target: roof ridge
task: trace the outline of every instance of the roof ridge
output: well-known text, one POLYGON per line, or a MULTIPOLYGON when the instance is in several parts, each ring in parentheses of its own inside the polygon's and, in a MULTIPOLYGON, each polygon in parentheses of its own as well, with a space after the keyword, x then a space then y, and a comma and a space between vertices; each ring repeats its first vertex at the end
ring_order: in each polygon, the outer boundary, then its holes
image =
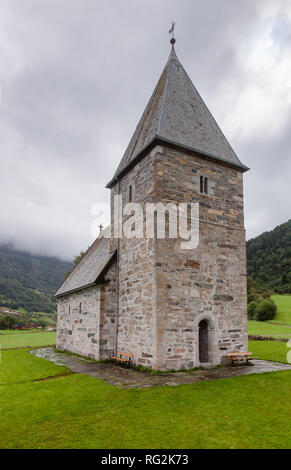
POLYGON ((163 95, 162 106, 160 115, 159 124, 156 135, 160 135, 159 134, 161 127, 162 121, 164 116, 164 112, 166 96, 168 88, 169 79, 172 67, 172 62, 173 52, 175 53, 174 45, 172 45, 172 48, 169 56, 168 63, 167 77, 163 95))
MULTIPOLYGON (((176 54, 175 55, 175 56, 179 63, 192 86, 192 87, 197 94, 200 98, 206 108, 208 112, 211 116, 217 126, 225 139, 227 143, 234 153, 240 163, 244 166, 234 150, 233 150, 231 145, 226 137, 224 133, 220 127, 217 121, 210 110, 208 106, 205 102, 198 90, 191 79, 189 75, 185 69, 183 65, 178 58, 176 54)), ((222 159, 224 158, 222 157, 221 157, 222 159)))
MULTIPOLYGON (((69 274, 62 282, 58 287, 54 294, 54 297, 59 290, 60 290, 63 285, 73 274, 82 262, 84 263, 89 254, 92 250, 92 249, 96 247, 104 237, 101 231, 101 233, 92 243, 87 249, 84 254, 77 263, 77 264, 74 265, 73 268, 69 274)), ((106 229, 108 228, 107 226, 106 229)))

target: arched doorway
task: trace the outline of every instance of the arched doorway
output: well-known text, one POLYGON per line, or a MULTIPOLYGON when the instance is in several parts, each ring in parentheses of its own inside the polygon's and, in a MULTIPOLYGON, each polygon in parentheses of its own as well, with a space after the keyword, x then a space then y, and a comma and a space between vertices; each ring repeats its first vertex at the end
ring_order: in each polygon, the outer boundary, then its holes
POLYGON ((201 320, 199 324, 199 359, 200 363, 205 363, 209 362, 209 350, 208 329, 208 324, 207 320, 201 320))

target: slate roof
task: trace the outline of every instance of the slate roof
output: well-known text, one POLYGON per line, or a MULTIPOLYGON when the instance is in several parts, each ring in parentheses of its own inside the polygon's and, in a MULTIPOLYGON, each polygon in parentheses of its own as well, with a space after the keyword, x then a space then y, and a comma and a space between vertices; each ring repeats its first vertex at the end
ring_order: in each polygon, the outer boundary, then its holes
POLYGON ((234 165, 240 167, 244 170, 249 169, 242 164, 227 140, 178 59, 173 45, 171 52, 167 63, 126 150, 113 178, 107 186, 111 187, 121 174, 135 161, 137 156, 156 139, 160 138, 165 142, 171 142, 234 165))
MULTIPOLYGON (((109 250, 110 239, 104 237, 105 232, 104 230, 94 242, 77 265, 75 267, 68 277, 63 282, 54 295, 58 297, 96 284, 102 279, 102 275, 113 260, 117 252, 110 253, 109 250)), ((106 231, 110 229, 107 227, 106 231)))

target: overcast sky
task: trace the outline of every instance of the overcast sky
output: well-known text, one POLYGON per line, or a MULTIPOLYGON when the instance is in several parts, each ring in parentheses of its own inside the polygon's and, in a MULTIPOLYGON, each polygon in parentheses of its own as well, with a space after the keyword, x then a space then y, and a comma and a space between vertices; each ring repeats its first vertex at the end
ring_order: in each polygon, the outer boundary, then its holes
POLYGON ((0 111, 0 242, 12 242, 18 248, 69 259, 92 243, 91 225, 95 218, 92 208, 96 202, 109 202, 109 190, 105 189, 117 166, 167 60, 170 50, 168 31, 173 18, 176 22, 176 52, 189 75, 243 163, 252 168, 245 176, 245 214, 248 239, 290 219, 291 125, 291 0, 0 0, 0 81, 2 96, 0 111))

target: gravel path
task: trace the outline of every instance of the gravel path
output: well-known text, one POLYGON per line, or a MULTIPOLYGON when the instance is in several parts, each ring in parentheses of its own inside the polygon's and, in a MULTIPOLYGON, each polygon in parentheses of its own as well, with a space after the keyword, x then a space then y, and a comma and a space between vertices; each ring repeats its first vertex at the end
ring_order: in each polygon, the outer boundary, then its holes
POLYGON ((147 372, 142 372, 121 367, 112 363, 100 363, 65 353, 57 352, 51 346, 30 351, 30 353, 38 357, 49 360, 58 365, 66 365, 72 372, 84 374, 103 380, 118 387, 125 388, 142 388, 153 387, 159 385, 170 385, 174 386, 182 384, 191 383, 208 380, 212 380, 235 377, 245 375, 286 370, 291 371, 291 365, 263 360, 252 360, 253 366, 220 367, 211 369, 199 370, 189 372, 161 373, 158 375, 153 375, 147 372))

